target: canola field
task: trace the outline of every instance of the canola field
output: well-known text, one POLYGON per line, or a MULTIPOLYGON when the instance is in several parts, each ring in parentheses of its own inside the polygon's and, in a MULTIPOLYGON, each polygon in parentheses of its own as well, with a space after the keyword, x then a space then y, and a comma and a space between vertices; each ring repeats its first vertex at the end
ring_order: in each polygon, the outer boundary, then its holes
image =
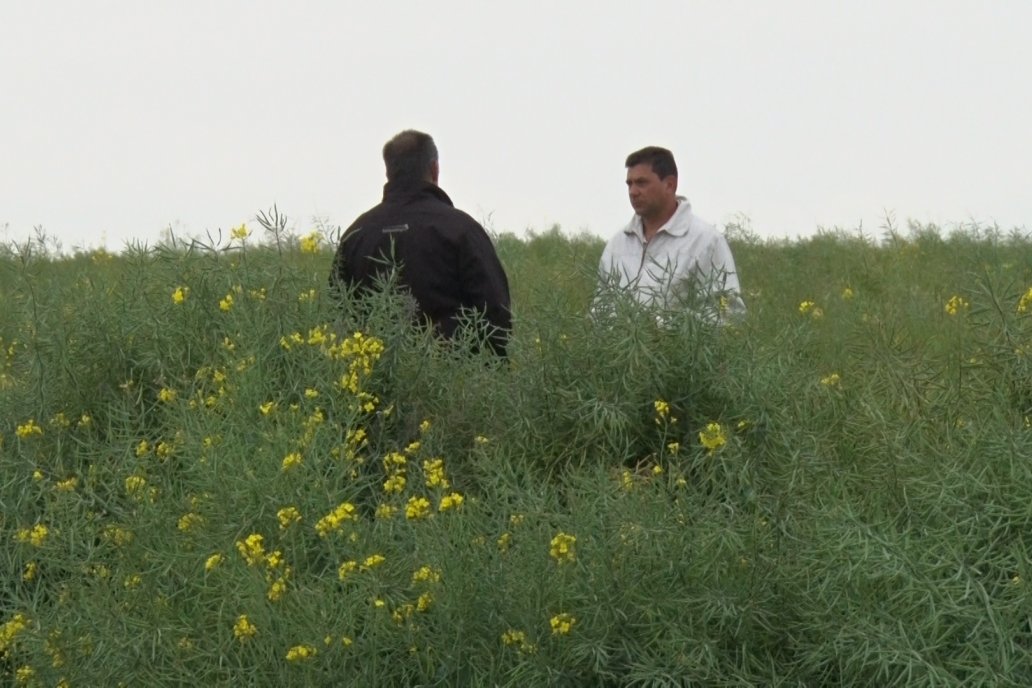
POLYGON ((1032 246, 1027 236, 984 228, 889 227, 876 237, 832 231, 799 241, 763 241, 737 227, 731 237, 749 313, 743 322, 720 328, 679 313, 657 320, 618 295, 604 294, 607 316, 591 316, 601 239, 554 232, 496 239, 512 287, 515 327, 507 363, 440 342, 406 324, 401 298, 389 292, 361 304, 334 300, 326 289, 333 239, 316 232, 295 238, 275 224, 264 231, 238 228, 219 240, 59 255, 39 241, 0 250, 0 683, 25 686, 445 686, 1030 685, 1032 670, 1032 246))

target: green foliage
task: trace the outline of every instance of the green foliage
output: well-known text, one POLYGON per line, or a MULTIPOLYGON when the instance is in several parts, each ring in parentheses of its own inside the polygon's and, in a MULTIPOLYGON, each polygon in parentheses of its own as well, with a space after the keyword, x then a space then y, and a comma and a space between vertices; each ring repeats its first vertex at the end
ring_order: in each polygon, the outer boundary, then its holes
POLYGON ((51 255, 39 243, 0 250, 0 620, 0 675, 25 685, 464 685, 537 686, 808 685, 1027 685, 1032 679, 1032 569, 1027 540, 1032 522, 1032 243, 977 228, 945 237, 933 226, 889 231, 882 242, 834 232, 795 242, 763 242, 742 232, 733 245, 750 314, 741 323, 717 328, 686 313, 657 316, 595 286, 601 240, 558 233, 497 239, 514 295, 515 330, 507 362, 497 361, 470 341, 443 343, 408 322, 406 297, 391 290, 363 300, 326 289, 331 254, 312 239, 292 241, 277 214, 265 223, 275 241, 267 248, 235 235, 228 245, 171 244, 110 254, 51 255))

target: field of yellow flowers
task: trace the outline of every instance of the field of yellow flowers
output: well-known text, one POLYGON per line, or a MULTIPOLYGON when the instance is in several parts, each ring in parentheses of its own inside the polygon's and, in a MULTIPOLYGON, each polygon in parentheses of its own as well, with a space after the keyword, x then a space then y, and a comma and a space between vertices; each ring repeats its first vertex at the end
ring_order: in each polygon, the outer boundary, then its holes
POLYGON ((551 233, 496 239, 512 285, 516 328, 506 364, 407 327, 400 296, 388 293, 360 304, 333 300, 326 287, 333 241, 317 232, 294 238, 271 226, 262 237, 241 225, 222 240, 59 256, 38 243, 0 247, 0 682, 26 686, 244 685, 480 686, 881 685, 1029 685, 1032 672, 1032 242, 977 227, 950 234, 919 225, 874 239, 834 232, 795 242, 763 242, 741 230, 731 237, 750 314, 744 322, 719 329, 682 313, 657 320, 617 294, 603 294, 609 316, 590 317, 601 240, 551 233))

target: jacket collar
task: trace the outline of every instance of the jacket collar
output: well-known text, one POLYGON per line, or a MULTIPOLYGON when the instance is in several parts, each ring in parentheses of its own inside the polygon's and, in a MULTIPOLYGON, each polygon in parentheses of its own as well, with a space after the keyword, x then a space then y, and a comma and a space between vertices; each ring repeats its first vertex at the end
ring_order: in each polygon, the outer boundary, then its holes
MULTIPOLYGON (((672 217, 656 232, 657 237, 661 232, 680 237, 688 233, 692 223, 691 205, 686 197, 677 195, 678 205, 672 217)), ((635 214, 623 232, 629 235, 633 234, 644 240, 644 230, 641 217, 635 214)))
POLYGON ((388 181, 384 186, 383 195, 383 201, 387 202, 403 204, 422 199, 433 198, 445 203, 450 206, 454 205, 448 195, 438 186, 430 182, 421 182, 417 184, 392 182, 388 181))

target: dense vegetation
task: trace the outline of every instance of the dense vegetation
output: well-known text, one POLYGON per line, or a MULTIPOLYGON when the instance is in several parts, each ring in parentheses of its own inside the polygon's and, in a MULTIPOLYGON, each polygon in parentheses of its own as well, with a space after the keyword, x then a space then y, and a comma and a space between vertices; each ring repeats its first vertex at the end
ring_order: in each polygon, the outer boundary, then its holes
POLYGON ((405 326, 400 297, 386 295, 363 305, 332 300, 325 287, 332 249, 314 234, 295 240, 274 224, 261 244, 240 229, 227 241, 58 256, 34 243, 0 249, 0 672, 3 682, 32 686, 196 685, 531 686, 794 685, 1029 685, 1032 672, 1032 242, 976 227, 946 236, 931 226, 889 231, 877 239, 834 232, 792 242, 765 242, 738 230, 731 237, 750 314, 740 324, 718 328, 681 313, 658 320, 616 295, 603 295, 612 315, 591 317, 600 240, 552 233, 497 241, 513 290, 516 328, 507 365, 405 326))

